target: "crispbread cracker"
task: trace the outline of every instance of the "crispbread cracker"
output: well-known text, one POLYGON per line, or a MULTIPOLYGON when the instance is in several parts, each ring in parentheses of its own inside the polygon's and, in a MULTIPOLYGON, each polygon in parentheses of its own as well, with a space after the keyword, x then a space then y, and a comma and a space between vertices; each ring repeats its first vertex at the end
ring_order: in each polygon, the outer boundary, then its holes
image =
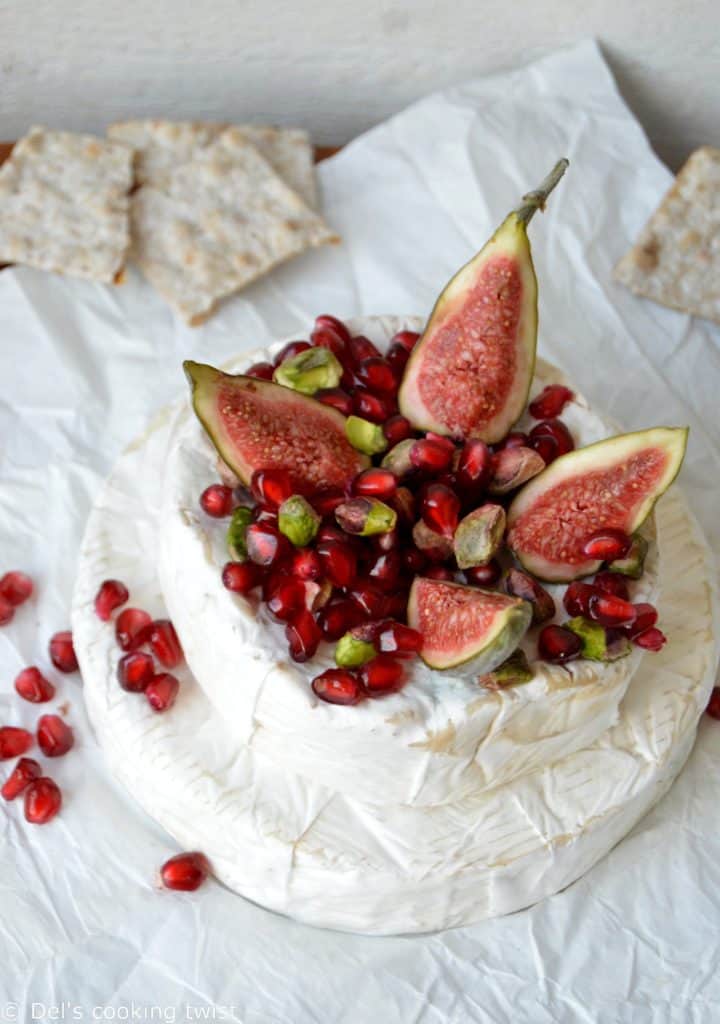
POLYGON ((124 145, 89 135, 50 131, 35 127, 15 145, 9 158, 0 168, 0 262, 17 263, 110 283, 116 280, 123 266, 129 246, 128 194, 132 184, 132 154, 124 145))
MULTIPOLYGON (((213 122, 174 122, 159 120, 136 120, 113 124, 107 129, 108 137, 124 142, 136 150, 136 176, 139 184, 149 184, 161 189, 165 175, 183 163, 189 162, 203 149, 212 143, 230 125, 213 122)), ((255 125, 239 125, 235 128, 249 142, 254 145, 283 180, 303 198, 308 206, 317 209, 318 201, 312 146, 308 134, 302 130, 255 125)))
POLYGON ((163 174, 162 189, 148 185, 142 186, 132 198, 133 254, 147 279, 188 322, 195 325, 206 319, 220 299, 234 293, 277 264, 311 247, 338 240, 324 222, 288 187, 238 129, 226 129, 214 142, 199 150, 193 160, 163 174))
POLYGON ((693 153, 679 173, 675 182, 643 230, 636 244, 617 265, 614 276, 634 292, 670 307, 720 323, 720 150, 703 146, 693 153))

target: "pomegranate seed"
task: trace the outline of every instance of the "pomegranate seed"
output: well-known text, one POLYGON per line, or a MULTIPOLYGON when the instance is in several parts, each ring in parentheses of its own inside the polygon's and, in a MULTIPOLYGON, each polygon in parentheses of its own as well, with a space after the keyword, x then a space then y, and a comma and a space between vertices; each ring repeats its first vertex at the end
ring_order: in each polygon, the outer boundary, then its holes
POLYGON ((262 576, 262 571, 260 567, 249 561, 247 562, 227 562, 222 571, 222 583, 230 591, 244 594, 248 593, 260 583, 262 576))
POLYGON ((493 559, 484 565, 472 567, 465 569, 463 573, 466 583, 477 586, 486 588, 494 586, 500 580, 502 573, 501 567, 497 560, 493 559))
POLYGON ((497 450, 519 447, 525 447, 528 443, 528 436, 524 432, 518 431, 513 431, 507 435, 500 445, 497 446, 497 450))
POLYGON ((348 347, 350 355, 353 361, 357 364, 369 359, 381 358, 381 353, 368 337, 361 335, 349 338, 348 347))
POLYGON ((387 600, 386 596, 379 587, 368 583, 364 583, 355 587, 351 590, 349 595, 352 601, 354 601, 364 616, 371 618, 379 618, 385 616, 387 609, 387 600))
POLYGON ((313 691, 318 698, 330 703, 342 705, 353 705, 364 699, 366 695, 358 679, 349 671, 342 669, 328 669, 313 679, 311 686, 313 691))
POLYGON ((275 357, 274 362, 275 367, 279 366, 282 362, 310 349, 312 347, 308 341, 302 340, 296 340, 288 343, 281 349, 275 357))
POLYGON ((266 380, 272 380, 274 369, 273 365, 268 362, 259 362, 252 365, 245 371, 245 375, 256 378, 266 380))
POLYGON ((60 671, 67 673, 75 672, 78 668, 78 664, 73 644, 72 633, 69 631, 62 631, 53 635, 49 642, 49 654, 52 664, 60 671))
POLYGON ((161 877, 163 885, 170 890, 181 891, 196 891, 210 874, 210 866, 206 857, 200 852, 180 853, 166 861, 161 868, 161 877))
POLYGON ((303 582, 291 577, 283 580, 277 587, 267 602, 267 606, 272 615, 279 621, 289 622, 299 610, 305 607, 306 590, 303 582))
POLYGON ((135 650, 147 640, 146 631, 152 622, 151 616, 143 610, 131 607, 123 610, 118 617, 115 624, 116 640, 121 649, 127 652, 135 650))
POLYGON ((423 643, 422 634, 408 626, 397 622, 389 621, 381 625, 374 641, 379 651, 393 653, 415 653, 421 650, 423 643))
POLYGON ((464 494, 475 496, 485 488, 492 478, 493 470, 492 455, 488 446, 482 440, 472 439, 466 442, 460 451, 455 472, 457 485, 464 494))
POLYGON ((200 497, 200 503, 201 507, 206 514, 214 518, 223 518, 229 516, 233 512, 234 498, 232 488, 223 484, 214 484, 207 487, 202 493, 200 497))
POLYGON ((438 565, 433 565, 426 569, 423 574, 427 578, 435 580, 448 581, 454 581, 455 577, 453 571, 444 566, 438 565))
POLYGON ((179 689, 179 681, 175 676, 169 673, 161 673, 153 676, 144 691, 147 700, 153 710, 157 712, 163 712, 172 707, 175 702, 179 689))
POLYGON ((427 563, 427 559, 423 552, 416 547, 412 546, 405 549, 402 553, 402 563, 405 570, 413 575, 420 573, 427 563))
POLYGON ((521 598, 529 602, 533 609, 533 624, 540 624, 554 617, 556 610, 554 601, 550 594, 530 575, 518 569, 510 569, 505 580, 505 588, 507 593, 513 596, 521 598))
POLYGON ((129 598, 129 591, 121 581, 109 579, 102 583, 96 595, 94 605, 97 616, 103 621, 108 621, 113 611, 127 602, 129 598))
POLYGON ((416 517, 415 504, 415 499, 411 491, 406 487, 400 486, 397 490, 391 504, 397 512, 399 521, 407 526, 411 526, 414 522, 416 517))
POLYGON ((398 443, 411 437, 413 433, 413 427, 405 417, 400 414, 395 414, 385 421, 383 425, 383 431, 388 441, 390 448, 398 443))
POLYGON ((409 597, 409 588, 403 588, 398 590, 387 598, 386 616, 402 623, 405 623, 407 619, 407 608, 409 597))
POLYGON ((563 598, 563 603, 566 610, 571 617, 582 616, 587 617, 589 613, 589 602, 591 597, 597 592, 594 586, 577 581, 575 581, 568 586, 563 598))
POLYGON ((321 560, 318 554, 315 550, 308 548, 304 548, 296 551, 293 555, 290 568, 292 575, 303 581, 316 581, 320 579, 323 573, 321 560))
POLYGON ((720 720, 720 687, 717 686, 713 688, 705 711, 712 717, 720 720))
POLYGON ((12 800, 22 793, 32 781, 41 776, 41 767, 38 762, 30 758, 22 757, 17 763, 11 774, 7 779, 0 790, 0 795, 6 800, 12 800))
POLYGON ((251 480, 251 492, 257 501, 277 508, 293 494, 293 487, 290 475, 285 469, 266 469, 254 471, 251 480))
POLYGON ((358 381, 373 392, 392 393, 396 391, 398 386, 398 381, 391 367, 386 360, 380 357, 371 357, 363 360, 357 367, 356 374, 358 381))
POLYGON ((336 641, 348 631, 360 623, 363 616, 357 604, 349 599, 341 598, 332 601, 321 610, 319 617, 319 624, 324 638, 328 641, 332 642, 336 641))
POLYGON ((133 652, 125 655, 119 660, 117 668, 117 677, 122 688, 130 692, 143 692, 154 674, 155 669, 152 656, 144 652, 133 652))
POLYGON ((10 726, 2 726, 0 729, 0 760, 5 760, 21 756, 27 752, 32 745, 33 737, 31 733, 24 729, 10 726))
POLYGON ((545 419, 558 416, 562 411, 565 405, 574 398, 574 393, 566 387, 561 385, 549 385, 530 403, 528 410, 535 419, 545 419))
POLYGON ((402 561, 399 551, 394 548, 388 551, 384 551, 368 566, 368 575, 384 592, 390 592, 397 586, 402 566, 402 561))
POLYGON ((664 645, 667 639, 664 633, 658 628, 652 627, 632 637, 634 643, 644 649, 654 652, 658 652, 664 645))
POLYGON ((360 473, 354 480, 352 484, 352 493, 356 495, 374 497, 383 500, 391 499, 395 495, 397 488, 397 478, 390 470, 379 468, 371 468, 360 473))
POLYGON ((547 466, 556 459, 560 453, 556 441, 548 435, 542 435, 528 440, 528 446, 538 454, 542 458, 547 466))
POLYGON ((400 536, 397 527, 396 528, 383 534, 374 535, 370 538, 374 548, 380 552, 394 552, 398 550, 400 545, 400 536))
POLYGON ((358 672, 366 691, 371 695, 387 693, 398 689, 404 681, 405 670, 403 664, 388 654, 380 654, 364 664, 358 672))
POLYGON ((64 755, 71 749, 74 743, 74 737, 72 729, 68 726, 64 720, 57 715, 49 714, 40 717, 37 727, 37 741, 43 753, 48 757, 55 757, 64 755))
POLYGON ((14 606, 4 598, 0 597, 0 626, 4 625, 10 622, 14 616, 14 606))
POLYGON ((347 357, 347 343, 350 339, 347 331, 340 332, 335 327, 328 325, 324 325, 315 327, 311 334, 311 340, 315 346, 328 348, 341 362, 347 357))
POLYGON ((61 790, 51 778, 41 776, 33 780, 25 790, 24 803, 24 813, 27 821, 34 824, 45 824, 55 817, 61 808, 62 800, 61 790))
POLYGON ((0 597, 13 606, 17 606, 25 602, 33 594, 33 583, 30 577, 25 573, 18 571, 12 571, 7 573, 0 578, 0 597))
POLYGON ((425 438, 415 442, 410 450, 410 460, 414 467, 426 473, 435 475, 443 472, 448 469, 452 461, 453 451, 446 446, 434 440, 425 438))
POLYGON ((588 608, 590 618, 605 626, 614 626, 631 625, 635 620, 637 613, 634 605, 614 595, 596 591, 589 599, 588 608))
POLYGON ((538 639, 538 648, 541 657, 549 662, 561 664, 573 659, 580 654, 582 647, 582 639, 570 630, 558 625, 547 625, 541 630, 538 639))
POLYGON ((381 424, 397 411, 390 399, 385 396, 381 397, 358 387, 354 396, 354 410, 357 415, 374 423, 381 424))
POLYGON ((625 632, 633 638, 639 634, 648 630, 656 625, 658 618, 658 613, 655 607, 648 603, 638 603, 633 606, 636 613, 635 619, 630 625, 625 628, 625 632))
POLYGON ((278 509, 272 506, 259 504, 251 511, 251 522, 266 523, 276 528, 278 524, 278 509))
POLYGON ((402 345, 395 343, 389 347, 386 357, 387 362, 398 380, 401 378, 405 368, 409 359, 409 353, 402 345))
POLYGON ((583 544, 582 553, 589 558, 607 561, 623 558, 631 548, 632 540, 625 532, 612 528, 607 528, 593 533, 583 544))
POLYGON ((346 496, 340 489, 328 488, 319 491, 314 494, 311 500, 312 505, 321 516, 332 516, 336 508, 346 500, 346 496))
POLYGON ((28 667, 21 671, 16 678, 14 683, 17 693, 24 699, 33 703, 42 703, 53 699, 55 692, 55 686, 35 667, 28 667))
POLYGON ((291 657, 296 661, 303 662, 313 657, 316 652, 322 636, 321 629, 310 611, 303 607, 293 618, 284 629, 291 657))
POLYGON ((345 416, 351 415, 354 407, 352 396, 340 387, 322 389, 316 392, 313 397, 317 400, 336 409, 345 416))
POLYGON ((391 343, 401 345, 410 354, 420 337, 420 334, 416 332, 407 330, 403 330, 395 334, 391 340, 391 343))
POLYGON ((316 317, 314 324, 314 330, 329 329, 334 331, 344 342, 349 343, 351 336, 349 331, 343 321, 329 314, 324 314, 316 317))
POLYGON ((173 668, 180 664, 184 657, 181 645, 174 627, 170 619, 154 620, 149 628, 148 637, 149 643, 155 656, 164 667, 173 668))
POLYGON ((457 527, 460 510, 460 502, 457 496, 446 486, 442 484, 431 484, 425 492, 421 507, 422 517, 427 526, 446 537, 452 537, 457 527))
POLYGON ((596 588, 606 593, 612 594, 624 600, 629 600, 629 592, 627 582, 625 578, 622 574, 610 571, 604 571, 596 574, 593 584, 596 588))
POLYGON ((535 447, 533 442, 538 441, 542 438, 550 438, 556 443, 558 455, 563 455, 575 448, 574 440, 567 427, 562 421, 555 419, 545 420, 534 427, 530 432, 528 441, 529 447, 535 447))
POLYGON ((250 524, 246 531, 246 545, 249 558, 258 565, 267 566, 275 565, 290 553, 290 545, 286 538, 271 524, 254 522, 250 524))
POLYGON ((354 550, 348 543, 332 540, 322 540, 317 546, 317 551, 323 567, 324 574, 333 585, 340 587, 349 587, 353 582, 357 574, 357 558, 354 550))

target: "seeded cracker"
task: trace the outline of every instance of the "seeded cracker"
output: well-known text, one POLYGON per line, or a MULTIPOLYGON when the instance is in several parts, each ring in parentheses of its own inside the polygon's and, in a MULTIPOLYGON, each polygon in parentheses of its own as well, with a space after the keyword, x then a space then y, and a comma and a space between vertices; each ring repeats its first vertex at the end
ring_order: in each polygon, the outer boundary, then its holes
POLYGON ((0 168, 0 263, 17 263, 109 283, 115 281, 123 267, 129 246, 128 193, 132 185, 132 153, 126 146, 89 135, 50 131, 35 127, 14 146, 11 156, 0 168))
POLYGON ((720 323, 720 150, 704 146, 692 154, 678 175, 675 182, 643 230, 637 243, 616 267, 615 277, 635 293, 675 309, 720 323))
MULTIPOLYGON (((229 127, 227 124, 210 122, 174 122, 158 120, 136 120, 113 124, 108 129, 108 135, 111 139, 124 142, 136 150, 136 177, 139 183, 161 187, 164 176, 179 165, 190 161, 229 127)), ((287 184, 299 194, 310 207, 317 210, 318 198, 312 146, 308 134, 301 130, 255 125, 235 126, 240 135, 253 145, 287 184)))
POLYGON ((190 324, 198 324, 208 317, 219 300, 239 290, 281 262, 311 247, 338 240, 324 222, 288 187, 238 129, 228 128, 212 143, 198 151, 193 160, 165 173, 161 188, 143 185, 132 198, 131 212, 134 256, 147 279, 190 324))

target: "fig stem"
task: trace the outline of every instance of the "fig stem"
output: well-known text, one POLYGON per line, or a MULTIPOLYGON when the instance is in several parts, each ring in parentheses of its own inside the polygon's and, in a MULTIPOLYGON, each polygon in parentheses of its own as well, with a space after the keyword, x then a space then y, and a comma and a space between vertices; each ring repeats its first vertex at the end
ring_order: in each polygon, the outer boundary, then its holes
POLYGON ((551 171, 538 188, 522 196, 522 204, 515 212, 517 219, 527 225, 537 210, 543 210, 549 196, 563 176, 570 163, 566 158, 562 158, 555 165, 551 171))

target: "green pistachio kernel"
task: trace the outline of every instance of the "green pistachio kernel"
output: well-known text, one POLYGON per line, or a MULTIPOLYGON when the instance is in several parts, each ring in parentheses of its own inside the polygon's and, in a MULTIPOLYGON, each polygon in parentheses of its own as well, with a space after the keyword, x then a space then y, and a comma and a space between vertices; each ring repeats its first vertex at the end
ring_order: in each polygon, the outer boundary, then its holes
POLYGON ((485 504, 465 516, 458 525, 454 537, 454 546, 457 563, 461 569, 487 564, 494 556, 502 543, 506 524, 506 514, 502 506, 495 504, 485 504))
POLYGON ((320 389, 336 387, 339 383, 343 373, 343 368, 335 356, 329 349, 322 347, 313 347, 283 361, 274 371, 273 379, 276 383, 310 396, 320 389))
POLYGON ((278 528, 295 546, 300 547, 308 545, 316 535, 322 518, 302 495, 293 495, 280 505, 278 513, 278 528))
POLYGON ((360 497, 347 500, 335 508, 335 519, 344 531, 353 535, 367 536, 389 532, 395 528, 397 521, 397 512, 379 499, 360 497))
POLYGON ((628 638, 623 636, 609 643, 605 627, 580 616, 568 620, 563 625, 577 635, 583 642, 581 657, 592 660, 608 662, 617 660, 629 654, 632 646, 628 638))
POLYGON ((383 458, 381 465, 385 468, 389 469, 399 477, 403 477, 412 471, 413 467, 410 457, 410 451, 416 443, 416 439, 410 438, 399 442, 390 449, 383 458))
POLYGON ((532 680, 533 674, 528 662, 527 657, 519 647, 510 657, 493 671, 479 678, 480 685, 492 690, 497 690, 509 686, 521 685, 532 680))
POLYGON ((375 656, 377 652, 373 644, 353 637, 351 633, 346 633, 337 643, 334 656, 336 664, 342 668, 353 668, 360 667, 375 656))
POLYGON ((233 561, 243 561, 247 558, 246 535, 246 530, 252 519, 252 513, 250 508, 240 506, 233 511, 227 533, 227 547, 233 561))
POLYGON ((387 449, 388 443, 381 426, 360 417, 352 415, 346 419, 346 435, 351 445, 358 450, 368 455, 379 454, 387 449))

